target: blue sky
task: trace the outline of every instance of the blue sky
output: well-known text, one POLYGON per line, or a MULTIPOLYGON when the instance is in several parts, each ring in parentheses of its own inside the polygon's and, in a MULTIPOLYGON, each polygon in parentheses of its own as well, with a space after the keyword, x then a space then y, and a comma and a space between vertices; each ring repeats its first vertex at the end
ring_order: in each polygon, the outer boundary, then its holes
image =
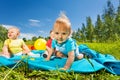
MULTIPOLYGON (((100 16, 103 12, 103 11, 107 4, 107 0, 0 0, 0 24, 7 28, 11 26, 18 26, 16 27, 20 28, 21 34, 21 38, 24 37, 28 39, 34 36, 45 36, 43 37, 49 36, 49 31, 51 30, 56 19, 59 15, 61 11, 64 11, 70 20, 72 25, 72 29, 75 30, 76 30, 81 27, 82 23, 85 23, 86 25, 86 17, 90 16, 94 24, 97 18, 96 18, 99 13, 100 16)), ((112 3, 117 10, 117 8, 119 3, 117 2, 120 0, 111 0, 112 3)))

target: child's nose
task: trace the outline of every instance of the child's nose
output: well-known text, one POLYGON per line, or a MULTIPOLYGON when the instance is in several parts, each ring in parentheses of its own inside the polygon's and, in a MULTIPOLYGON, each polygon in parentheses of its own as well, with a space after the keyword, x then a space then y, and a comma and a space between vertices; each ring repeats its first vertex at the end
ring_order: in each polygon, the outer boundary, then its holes
POLYGON ((59 38, 62 38, 62 34, 59 34, 59 38))

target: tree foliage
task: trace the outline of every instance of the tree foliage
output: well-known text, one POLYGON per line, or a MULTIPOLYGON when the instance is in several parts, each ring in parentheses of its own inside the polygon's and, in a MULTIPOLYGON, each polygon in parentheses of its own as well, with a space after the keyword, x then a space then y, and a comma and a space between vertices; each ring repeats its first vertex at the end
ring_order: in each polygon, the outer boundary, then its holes
POLYGON ((97 20, 93 26, 93 24, 91 18, 89 17, 86 18, 86 25, 84 24, 82 24, 82 26, 79 31, 75 32, 74 33, 74 38, 78 40, 79 38, 79 42, 81 40, 85 42, 94 42, 92 41, 101 42, 112 42, 120 39, 120 4, 118 7, 116 11, 115 10, 113 5, 110 0, 107 1, 107 5, 106 8, 102 11, 104 11, 102 15, 101 16, 99 15, 97 16, 97 20), (77 33, 81 32, 80 33, 80 34, 77 33), (77 37, 80 36, 80 38, 77 37))
POLYGON ((3 40, 7 39, 7 29, 1 25, 0 26, 0 41, 5 41, 3 40))

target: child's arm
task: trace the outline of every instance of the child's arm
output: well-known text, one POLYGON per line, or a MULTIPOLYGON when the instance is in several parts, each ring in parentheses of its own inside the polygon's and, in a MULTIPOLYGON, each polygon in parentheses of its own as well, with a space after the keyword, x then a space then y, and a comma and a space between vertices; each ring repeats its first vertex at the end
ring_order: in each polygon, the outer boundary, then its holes
POLYGON ((74 52, 75 51, 72 51, 68 53, 68 58, 66 63, 64 67, 63 69, 62 67, 62 70, 66 70, 69 69, 74 60, 75 57, 74 52))
POLYGON ((49 54, 51 50, 51 48, 50 47, 46 46, 46 50, 47 50, 49 54))
POLYGON ((46 60, 50 60, 50 58, 51 56, 54 51, 54 49, 52 48, 47 49, 48 51, 48 55, 46 59, 46 60))
POLYGON ((2 49, 2 54, 6 56, 6 57, 10 57, 10 52, 9 54, 8 46, 6 45, 4 45, 2 49))
POLYGON ((23 44, 22 49, 23 47, 23 53, 27 54, 26 53, 28 54, 30 51, 30 50, 26 44, 23 44))

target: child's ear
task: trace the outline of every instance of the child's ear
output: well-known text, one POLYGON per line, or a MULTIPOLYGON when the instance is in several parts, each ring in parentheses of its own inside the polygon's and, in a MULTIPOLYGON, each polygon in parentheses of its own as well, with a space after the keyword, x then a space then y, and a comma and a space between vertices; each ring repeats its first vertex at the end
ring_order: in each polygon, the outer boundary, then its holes
POLYGON ((20 34, 21 33, 17 33, 18 37, 20 34))
POLYGON ((72 30, 70 30, 69 33, 69 35, 72 35, 72 30))

